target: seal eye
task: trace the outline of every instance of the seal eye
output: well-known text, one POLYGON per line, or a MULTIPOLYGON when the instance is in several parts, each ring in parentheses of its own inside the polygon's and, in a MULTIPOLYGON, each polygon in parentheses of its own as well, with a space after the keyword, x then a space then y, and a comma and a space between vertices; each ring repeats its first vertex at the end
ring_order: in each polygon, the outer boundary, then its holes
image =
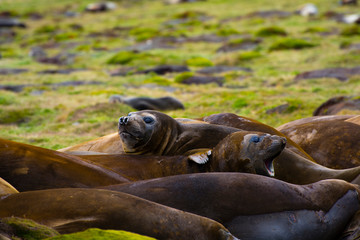
POLYGON ((257 136, 253 136, 252 138, 251 136, 250 142, 252 142, 256 143, 260 142, 260 138, 257 136))
POLYGON ((147 116, 143 118, 144 122, 148 124, 153 122, 155 120, 152 118, 147 116))

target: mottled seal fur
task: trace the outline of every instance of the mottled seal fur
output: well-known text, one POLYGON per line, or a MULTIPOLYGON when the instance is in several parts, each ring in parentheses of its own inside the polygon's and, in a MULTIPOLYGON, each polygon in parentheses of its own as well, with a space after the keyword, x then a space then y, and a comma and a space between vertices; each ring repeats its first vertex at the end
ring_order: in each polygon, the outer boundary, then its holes
POLYGON ((240 173, 204 173, 200 174, 187 174, 148 180, 127 184, 105 187, 109 189, 124 192, 162 204, 210 218, 222 223, 227 228, 237 237, 241 239, 267 239, 286 240, 291 239, 316 240, 320 239, 329 240, 338 238, 349 221, 359 208, 358 190, 355 186, 344 181, 338 180, 326 180, 303 186, 291 184, 267 177, 252 174, 240 173))
POLYGON ((194 239, 211 240, 229 240, 236 239, 219 223, 210 219, 175 209, 152 202, 127 194, 123 193, 97 189, 53 189, 24 192, 7 196, 0 199, 0 217, 17 216, 21 217, 25 216, 28 218, 53 228, 61 233, 69 233, 81 231, 90 228, 113 229, 130 231, 159 239, 194 239))
POLYGON ((225 126, 209 124, 185 124, 177 121, 164 113, 148 110, 130 113, 126 116, 120 117, 119 122, 119 133, 123 146, 124 151, 128 154, 168 155, 177 155, 185 154, 189 151, 200 148, 212 148, 221 140, 231 133, 238 131, 240 129, 225 126))
POLYGON ((289 137, 306 151, 318 163, 327 167, 341 169, 359 166, 360 164, 360 148, 359 144, 360 140, 360 116, 354 116, 350 115, 346 116, 334 115, 329 116, 319 116, 301 119, 287 123, 277 128, 280 131, 289 137))

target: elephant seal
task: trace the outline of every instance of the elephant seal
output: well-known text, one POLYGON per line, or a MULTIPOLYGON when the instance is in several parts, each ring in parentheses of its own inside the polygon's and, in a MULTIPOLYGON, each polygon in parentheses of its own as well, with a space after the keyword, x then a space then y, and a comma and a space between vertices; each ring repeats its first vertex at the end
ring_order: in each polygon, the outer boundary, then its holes
POLYGON ((285 145, 285 138, 262 133, 247 132, 243 131, 234 133, 225 138, 214 149, 205 149, 187 156, 159 156, 118 154, 88 155, 75 156, 50 150, 19 143, 4 140, 0 143, 5 142, 9 148, 0 148, 0 170, 0 174, 21 191, 66 187, 92 187, 147 179, 181 174, 218 171, 227 172, 244 172, 262 174, 268 176, 274 176, 273 160, 281 152, 285 145), (118 176, 113 180, 112 175, 118 176))
POLYGON ((313 161, 313 159, 298 145, 285 135, 276 129, 268 125, 262 123, 256 120, 242 116, 239 116, 233 113, 222 113, 218 114, 214 114, 200 119, 211 124, 223 125, 225 126, 237 128, 248 131, 255 131, 267 133, 274 135, 278 135, 287 138, 287 143, 286 148, 290 149, 295 152, 308 159, 313 161))
POLYGON ((6 181, 0 177, 0 197, 4 195, 12 194, 17 193, 19 192, 11 185, 6 181))
POLYGON ((0 139, 0 176, 18 190, 21 191, 52 188, 71 187, 92 187, 120 183, 129 181, 120 175, 108 169, 90 163, 81 158, 67 154, 26 144, 0 139))
POLYGON ((244 131, 232 133, 221 141, 212 149, 205 149, 200 152, 196 152, 188 156, 159 156, 137 155, 89 155, 79 156, 97 164, 111 170, 123 176, 131 181, 135 181, 154 178, 183 174, 207 172, 244 172, 264 175, 267 176, 274 176, 274 170, 273 161, 282 151, 286 143, 285 138, 275 135, 244 131))
MULTIPOLYGON (((64 152, 72 154, 79 154, 79 152, 83 152, 83 154, 84 154, 88 152, 93 152, 108 153, 119 154, 124 153, 121 140, 119 138, 118 133, 113 133, 102 137, 91 140, 86 142, 60 149, 56 150, 60 152, 64 152)), ((90 154, 92 153, 87 153, 90 154)))
POLYGON ((105 187, 107 189, 128 193, 148 200, 213 219, 221 223, 240 239, 270 239, 278 240, 287 239, 317 240, 321 239, 326 240, 338 239, 348 222, 360 207, 357 188, 353 185, 344 181, 331 179, 321 181, 308 185, 303 186, 290 184, 276 179, 258 175, 242 173, 203 173, 199 174, 190 174, 173 176, 105 187))
POLYGON ((184 105, 178 100, 175 98, 167 96, 167 97, 154 98, 144 97, 126 97, 118 95, 114 95, 110 97, 109 102, 112 103, 120 103, 128 105, 137 110, 152 110, 163 111, 168 110, 185 109, 184 105))
POLYGON ((12 216, 28 218, 53 228, 61 233, 71 233, 85 230, 89 228, 94 228, 124 230, 160 239, 194 239, 211 240, 230 240, 235 239, 226 228, 217 222, 207 218, 175 209, 152 202, 124 193, 98 189, 81 189, 65 188, 63 189, 55 189, 31 191, 10 195, 0 199, 0 217, 7 217, 12 216))
MULTIPOLYGON (((57 150, 58 151, 76 155, 92 155, 96 153, 100 153, 105 154, 103 153, 114 154, 123 154, 125 153, 123 149, 122 143, 117 132, 115 133, 109 134, 105 136, 98 138, 82 143, 72 146, 57 150)), ((195 123, 203 124, 207 123, 199 120, 183 118, 176 118, 175 120, 183 124, 197 124, 195 123)))
POLYGON ((275 178, 291 183, 298 184, 308 184, 316 182, 321 180, 328 179, 339 179, 344 180, 351 183, 360 185, 360 166, 352 168, 344 169, 333 169, 325 167, 319 164, 313 162, 285 148, 273 162, 274 166, 275 178))
POLYGON ((163 113, 150 110, 145 110, 143 111, 133 112, 126 116, 120 117, 118 128, 124 151, 128 154, 167 155, 178 155, 187 154, 188 151, 201 148, 212 148, 221 140, 231 133, 236 132, 241 130, 235 128, 210 124, 184 124, 163 113))
POLYGON ((332 168, 341 169, 359 166, 360 164, 360 149, 359 145, 360 137, 360 116, 355 116, 349 115, 347 116, 335 115, 333 116, 319 116, 301 119, 287 123, 276 128, 281 132, 289 137, 307 152, 318 163, 324 166, 332 168))

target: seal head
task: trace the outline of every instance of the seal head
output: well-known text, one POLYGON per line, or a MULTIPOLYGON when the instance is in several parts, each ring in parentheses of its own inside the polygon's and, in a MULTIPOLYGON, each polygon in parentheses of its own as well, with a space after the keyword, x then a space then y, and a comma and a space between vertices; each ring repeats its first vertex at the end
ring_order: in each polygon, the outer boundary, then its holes
POLYGON ((274 170, 273 161, 283 150, 286 144, 286 138, 280 136, 257 132, 251 132, 246 131, 242 132, 236 132, 230 135, 221 141, 216 148, 218 150, 213 152, 213 158, 224 160, 219 162, 220 171, 225 171, 228 169, 232 171, 239 171, 236 169, 241 169, 245 172, 254 173, 267 176, 274 176, 274 170))
POLYGON ((119 135, 122 142, 125 153, 130 154, 161 154, 167 146, 164 143, 171 143, 171 136, 176 136, 175 132, 177 131, 177 123, 174 119, 163 113, 152 111, 140 111, 138 112, 131 112, 126 116, 120 117, 118 125, 119 135))

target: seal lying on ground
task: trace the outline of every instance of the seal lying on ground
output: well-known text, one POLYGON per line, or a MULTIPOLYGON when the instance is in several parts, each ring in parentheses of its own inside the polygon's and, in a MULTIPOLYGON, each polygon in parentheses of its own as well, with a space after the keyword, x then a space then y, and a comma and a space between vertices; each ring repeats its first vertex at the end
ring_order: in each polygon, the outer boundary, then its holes
POLYGON ((19 191, 53 188, 70 187, 92 187, 120 183, 129 181, 120 175, 108 169, 89 163, 78 157, 55 151, 25 144, 2 139, 0 139, 0 176, 7 181, 19 191))
POLYGON ((243 131, 232 133, 221 141, 212 149, 205 149, 200 152, 196 152, 188 156, 164 156, 130 155, 85 155, 80 157, 84 158, 113 171, 132 181, 182 174, 206 172, 241 172, 254 173, 269 176, 274 176, 273 160, 278 156, 283 149, 286 143, 285 138, 275 135, 254 132, 243 131))
POLYGON ((132 183, 105 187, 105 188, 131 194, 148 200, 213 219, 221 223, 226 227, 237 237, 241 239, 267 239, 286 240, 290 239, 315 240, 330 240, 338 238, 348 222, 360 207, 357 190, 355 186, 344 181, 338 180, 325 180, 306 186, 295 185, 267 177, 242 173, 202 173, 181 175, 148 180, 132 183))
POLYGON ((267 133, 274 135, 282 136, 287 138, 287 143, 286 148, 287 148, 295 152, 308 159, 314 161, 302 148, 281 132, 270 126, 253 119, 237 115, 233 113, 219 113, 221 114, 217 114, 209 115, 200 119, 211 124, 215 124, 220 125, 237 128, 242 130, 251 131, 255 131, 267 133))
POLYGON ((21 191, 66 187, 91 187, 174 175, 201 172, 225 171, 229 172, 233 171, 262 174, 268 176, 274 176, 273 160, 281 152, 285 145, 285 139, 275 135, 243 131, 234 133, 225 138, 214 149, 206 149, 188 156, 154 156, 132 155, 82 155, 81 159, 71 155, 20 143, 0 139, 0 146, 8 146, 0 149, 0 175, 21 191))
POLYGON ((130 154, 165 155, 179 155, 186 154, 192 150, 202 148, 212 148, 221 140, 231 133, 241 131, 236 128, 210 124, 185 124, 177 121, 166 114, 155 111, 146 110, 144 111, 134 112, 119 119, 119 133, 125 153, 130 154))
POLYGON ((343 116, 335 115, 333 116, 320 116, 301 119, 287 123, 277 128, 281 132, 285 134, 300 146, 320 164, 327 167, 341 169, 346 168, 355 167, 360 165, 360 148, 359 144, 360 140, 360 116, 343 116))
POLYGON ((277 156, 273 163, 274 165, 275 178, 291 183, 298 184, 307 184, 316 182, 321 180, 328 179, 340 179, 356 184, 360 185, 360 166, 352 168, 346 169, 333 169, 325 167, 319 164, 313 162, 285 148, 278 157, 277 156))
POLYGON ((137 110, 154 110, 163 111, 168 110, 185 109, 184 105, 178 100, 175 98, 167 96, 167 97, 154 98, 144 97, 126 97, 118 95, 114 95, 110 97, 109 102, 112 103, 122 103, 128 105, 137 110))
POLYGON ((236 239, 220 224, 210 219, 151 202, 128 194, 123 193, 97 189, 52 189, 48 190, 42 190, 25 192, 7 196, 0 199, 0 217, 4 217, 15 216, 28 218, 53 228, 61 233, 69 233, 82 231, 88 228, 95 228, 123 230, 134 232, 159 239, 193 239, 210 240, 229 240, 236 239))
POLYGON ((84 154, 89 153, 87 154, 92 154, 87 152, 94 152, 107 153, 118 154, 125 153, 122 146, 122 143, 119 137, 118 133, 113 133, 102 137, 72 146, 57 150, 57 151, 62 152, 64 152, 72 154, 79 154, 81 151, 83 155, 84 154))

